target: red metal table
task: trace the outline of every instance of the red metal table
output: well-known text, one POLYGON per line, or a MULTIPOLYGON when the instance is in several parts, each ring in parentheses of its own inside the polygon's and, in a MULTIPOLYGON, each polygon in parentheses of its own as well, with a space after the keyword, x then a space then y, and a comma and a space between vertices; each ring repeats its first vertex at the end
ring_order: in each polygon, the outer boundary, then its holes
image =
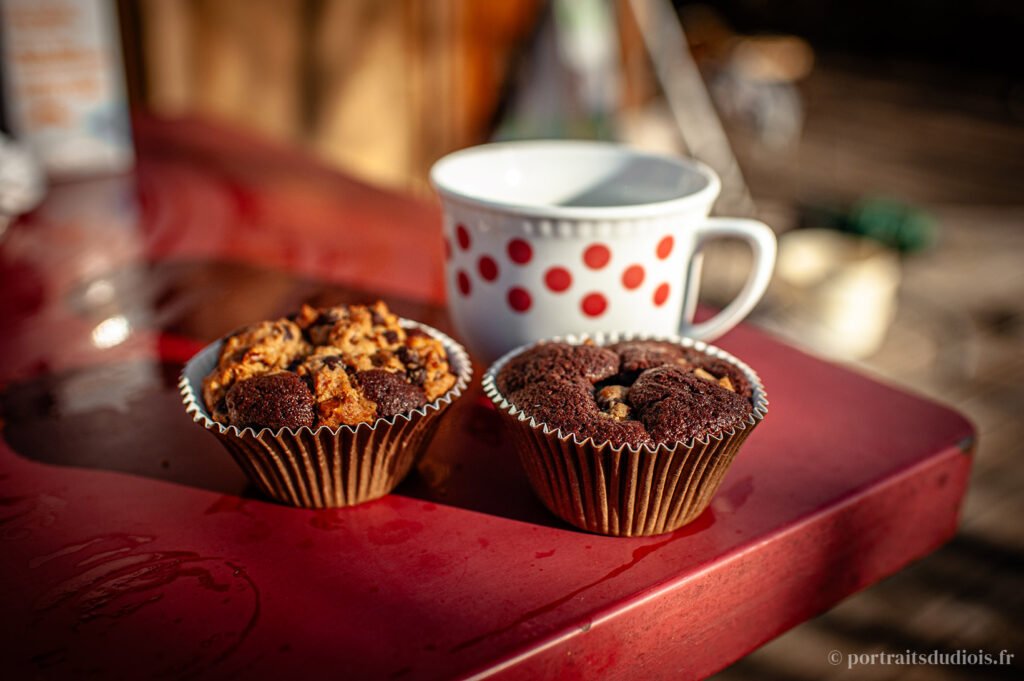
POLYGON ((503 678, 691 678, 711 674, 773 637, 938 547, 953 535, 970 468, 974 429, 962 417, 943 407, 809 357, 751 328, 739 327, 719 343, 757 367, 771 394, 770 416, 742 451, 711 508, 694 523, 668 536, 620 540, 585 534, 555 521, 536 501, 477 388, 450 411, 420 469, 391 496, 361 507, 334 511, 295 510, 264 501, 250 490, 224 450, 183 414, 174 385, 181 363, 205 342, 240 324, 292 309, 303 299, 322 303, 383 297, 402 313, 444 328, 442 248, 437 207, 361 185, 296 154, 202 122, 164 123, 142 119, 138 124, 139 164, 134 176, 57 185, 41 208, 12 227, 0 247, 0 383, 3 417, 0 450, 0 655, 8 678, 63 678, 88 674, 109 678, 276 678, 324 673, 333 678, 431 679, 497 674, 503 678))

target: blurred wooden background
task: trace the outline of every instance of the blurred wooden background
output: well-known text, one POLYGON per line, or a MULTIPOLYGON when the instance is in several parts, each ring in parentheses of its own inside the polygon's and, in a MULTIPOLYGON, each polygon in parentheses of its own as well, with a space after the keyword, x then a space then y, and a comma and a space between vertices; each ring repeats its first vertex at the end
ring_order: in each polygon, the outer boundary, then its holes
POLYGON ((132 95, 136 104, 164 116, 200 115, 231 121, 285 142, 301 144, 323 158, 371 181, 415 191, 425 189, 426 171, 434 160, 448 151, 486 139, 515 50, 527 39, 544 4, 538 0, 510 2, 443 2, 352 0, 143 0, 120 4, 129 64, 132 95))

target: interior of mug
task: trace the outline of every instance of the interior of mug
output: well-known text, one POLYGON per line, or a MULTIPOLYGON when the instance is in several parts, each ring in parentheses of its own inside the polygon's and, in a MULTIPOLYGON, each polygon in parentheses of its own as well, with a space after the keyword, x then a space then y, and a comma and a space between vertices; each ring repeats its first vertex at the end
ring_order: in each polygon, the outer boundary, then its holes
POLYGON ((432 180, 440 191, 478 202, 538 208, 619 208, 677 201, 712 189, 713 176, 703 165, 683 159, 646 153, 611 143, 572 141, 539 141, 492 144, 459 151, 440 160, 432 170, 432 180))

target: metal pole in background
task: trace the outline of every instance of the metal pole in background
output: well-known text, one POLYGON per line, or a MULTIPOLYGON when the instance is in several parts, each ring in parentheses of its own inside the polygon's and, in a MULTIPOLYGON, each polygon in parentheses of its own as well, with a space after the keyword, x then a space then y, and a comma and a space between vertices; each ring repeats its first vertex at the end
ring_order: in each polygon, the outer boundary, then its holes
POLYGON ((637 24, 685 146, 692 156, 708 164, 721 176, 723 188, 719 203, 733 214, 748 215, 754 213, 754 204, 729 142, 697 66, 693 59, 683 30, 674 8, 669 0, 629 0, 629 5, 637 24))

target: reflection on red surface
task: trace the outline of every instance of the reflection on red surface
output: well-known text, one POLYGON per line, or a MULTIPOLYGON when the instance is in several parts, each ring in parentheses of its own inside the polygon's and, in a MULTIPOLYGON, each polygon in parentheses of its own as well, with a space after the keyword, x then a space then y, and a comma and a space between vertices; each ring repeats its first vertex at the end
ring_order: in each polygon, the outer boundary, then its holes
POLYGON ((21 456, 44 463, 119 471, 235 494, 241 493, 246 487, 245 479, 234 464, 224 459, 216 442, 194 427, 181 408, 181 399, 176 386, 180 365, 133 359, 114 364, 103 364, 41 375, 10 383, 0 397, 5 423, 3 433, 7 445, 21 456))
POLYGON ((236 651, 259 621, 260 594, 243 567, 222 559, 201 556, 192 551, 144 551, 155 537, 108 534, 61 548, 31 561, 32 570, 44 569, 56 582, 35 600, 32 627, 36 648, 32 658, 41 673, 53 669, 88 673, 105 678, 150 678, 194 676, 213 669, 236 651), (108 655, 98 664, 93 648, 97 639, 114 648, 132 649, 131 656, 108 655), (135 627, 143 620, 149 636, 141 637, 135 627), (135 616, 145 608, 145 619, 135 616), (167 640, 175 640, 176 646, 168 647, 167 640))
MULTIPOLYGON (((30 495, 0 496, 0 540, 16 540, 28 538, 37 531, 46 529, 54 525, 60 511, 66 504, 61 498, 45 494, 30 495)), ((4 474, 0 479, 6 480, 8 476, 4 474)))

